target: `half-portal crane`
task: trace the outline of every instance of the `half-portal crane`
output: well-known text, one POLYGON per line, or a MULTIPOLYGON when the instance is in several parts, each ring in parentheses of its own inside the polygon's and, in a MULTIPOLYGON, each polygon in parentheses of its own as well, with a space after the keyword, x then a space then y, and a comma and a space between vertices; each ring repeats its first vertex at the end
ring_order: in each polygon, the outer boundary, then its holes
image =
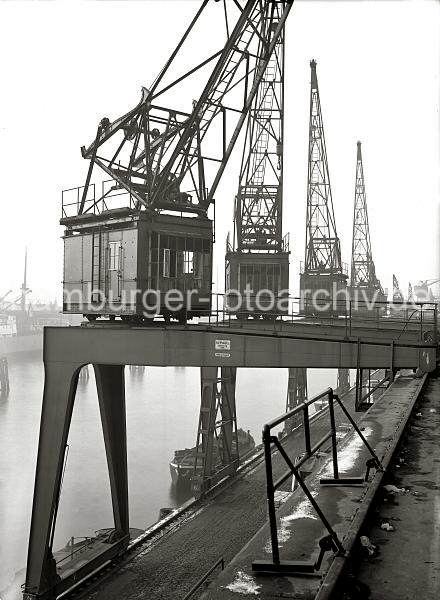
POLYGON ((62 224, 66 227, 64 283, 65 296, 80 288, 81 299, 64 303, 64 312, 83 313, 91 320, 103 315, 120 316, 127 321, 140 321, 158 314, 183 320, 208 313, 210 309, 213 229, 208 213, 226 165, 277 46, 293 1, 251 0, 218 5, 216 18, 225 20, 226 41, 219 49, 185 72, 175 75, 172 68, 207 10, 216 3, 204 0, 171 56, 149 89, 143 87, 140 101, 132 110, 112 122, 107 117, 100 121, 95 140, 81 152, 90 162, 85 185, 74 191, 76 197, 69 202, 70 194, 64 195, 62 224), (213 68, 192 107, 180 106, 186 95, 178 93, 181 85, 207 69, 210 64, 213 68), (91 180, 94 165, 98 165, 111 179, 102 183, 101 193, 97 194, 91 180), (171 307, 164 297, 171 288, 185 295, 192 290, 190 304, 186 299, 171 307), (134 280, 138 287, 134 295, 134 280))

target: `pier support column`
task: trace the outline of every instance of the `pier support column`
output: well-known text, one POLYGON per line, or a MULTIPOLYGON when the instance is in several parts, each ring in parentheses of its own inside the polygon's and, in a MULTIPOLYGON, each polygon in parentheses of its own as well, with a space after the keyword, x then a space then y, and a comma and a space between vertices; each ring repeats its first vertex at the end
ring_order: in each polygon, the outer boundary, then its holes
POLYGON ((193 491, 197 494, 207 491, 222 476, 233 473, 238 467, 238 450, 235 399, 236 368, 223 367, 220 369, 216 367, 202 367, 200 371, 201 375, 201 403, 198 428, 193 483, 193 491))
POLYGON ((8 366, 8 362, 6 357, 0 357, 0 397, 6 397, 9 393, 10 389, 9 380, 8 366))
POLYGON ((349 369, 343 368, 338 368, 337 385, 337 393, 340 395, 346 394, 350 389, 350 376, 349 369))
MULTIPOLYGON (((289 368, 288 377, 288 385, 286 401, 286 412, 290 411, 300 404, 307 400, 307 368, 289 368)), ((286 421, 284 431, 286 434, 302 422, 301 414, 294 417, 286 421)))
POLYGON ((236 428, 236 401, 235 397, 236 379, 236 368, 222 367, 220 374, 221 379, 220 384, 220 396, 219 400, 220 404, 221 424, 220 441, 221 439, 221 458, 223 465, 232 464, 239 460, 238 451, 238 447, 234 441, 237 435, 236 428))
POLYGON ((128 476, 127 467, 127 450, 124 365, 94 365, 95 374, 105 446, 106 452, 112 500, 116 539, 126 536, 128 544, 129 532, 128 476))
POLYGON ((25 592, 38 597, 55 585, 59 579, 52 553, 52 546, 60 491, 60 487, 66 447, 80 368, 81 364, 49 362, 45 364, 45 379, 39 441, 31 524, 28 553, 25 592))

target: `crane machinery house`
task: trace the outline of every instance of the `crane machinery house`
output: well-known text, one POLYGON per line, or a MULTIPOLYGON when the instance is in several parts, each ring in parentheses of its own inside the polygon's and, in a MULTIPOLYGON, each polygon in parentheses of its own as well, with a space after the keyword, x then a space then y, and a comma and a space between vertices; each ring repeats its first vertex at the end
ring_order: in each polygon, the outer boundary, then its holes
POLYGON ((138 321, 142 318, 159 314, 181 320, 206 313, 210 310, 212 247, 212 220, 202 217, 184 217, 166 214, 151 214, 126 207, 118 209, 104 210, 100 214, 82 215, 61 218, 61 222, 66 228, 64 239, 64 312, 85 314, 91 320, 101 315, 118 315, 124 320, 138 321))

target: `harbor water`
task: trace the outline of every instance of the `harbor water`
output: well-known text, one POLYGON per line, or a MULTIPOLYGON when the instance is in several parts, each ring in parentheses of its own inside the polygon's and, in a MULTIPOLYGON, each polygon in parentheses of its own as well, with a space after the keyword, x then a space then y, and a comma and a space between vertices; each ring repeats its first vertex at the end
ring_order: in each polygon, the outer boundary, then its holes
MULTIPOLYGON (((131 527, 145 529, 157 520, 160 508, 178 506, 188 498, 177 495, 171 486, 169 463, 176 449, 195 446, 200 396, 199 370, 194 368, 126 368, 126 386, 130 519, 131 527)), ((19 585, 25 573, 18 573, 25 567, 30 521, 44 377, 41 354, 9 356, 10 395, 0 400, 0 600, 13 600, 20 597, 19 585)), ((63 547, 71 537, 89 536, 99 529, 112 526, 110 492, 93 370, 90 367, 90 379, 79 383, 69 438, 69 447, 60 501, 54 545, 55 549, 63 547)), ((288 369, 239 369, 237 376, 237 412, 238 426, 250 431, 258 445, 261 440, 261 429, 264 422, 282 413, 285 407, 288 369)), ((336 370, 308 370, 309 395, 318 393, 330 385, 336 386, 336 370)))

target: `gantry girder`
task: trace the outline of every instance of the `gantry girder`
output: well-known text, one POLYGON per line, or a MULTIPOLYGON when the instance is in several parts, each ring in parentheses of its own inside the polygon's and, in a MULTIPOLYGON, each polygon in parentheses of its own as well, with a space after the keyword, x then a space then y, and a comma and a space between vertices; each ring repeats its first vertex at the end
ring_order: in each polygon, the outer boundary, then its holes
POLYGON ((385 300, 384 293, 380 282, 376 274, 375 266, 372 255, 368 215, 364 173, 362 155, 361 142, 358 140, 357 145, 355 190, 353 220, 352 250, 351 273, 351 288, 364 288, 370 291, 377 291, 381 297, 376 299, 381 301, 385 300))
POLYGON ((275 2, 271 0, 243 0, 232 3, 215 3, 205 0, 202 4, 164 67, 149 88, 143 88, 140 101, 132 110, 112 122, 107 117, 101 120, 94 142, 82 149, 83 156, 91 161, 78 213, 95 212, 103 199, 107 201, 122 190, 130 194, 130 207, 141 210, 162 210, 206 214, 243 124, 259 89, 259 85, 282 32, 293 1, 275 2), (212 5, 218 11, 217 22, 225 21, 226 42, 212 54, 187 71, 175 73, 173 69, 196 31, 205 13, 212 5), (192 106, 176 106, 180 98, 179 90, 182 82, 198 74, 208 65, 213 65, 209 77, 197 97, 192 106), (94 163, 110 176, 112 182, 98 199, 88 202, 88 190, 94 163))

